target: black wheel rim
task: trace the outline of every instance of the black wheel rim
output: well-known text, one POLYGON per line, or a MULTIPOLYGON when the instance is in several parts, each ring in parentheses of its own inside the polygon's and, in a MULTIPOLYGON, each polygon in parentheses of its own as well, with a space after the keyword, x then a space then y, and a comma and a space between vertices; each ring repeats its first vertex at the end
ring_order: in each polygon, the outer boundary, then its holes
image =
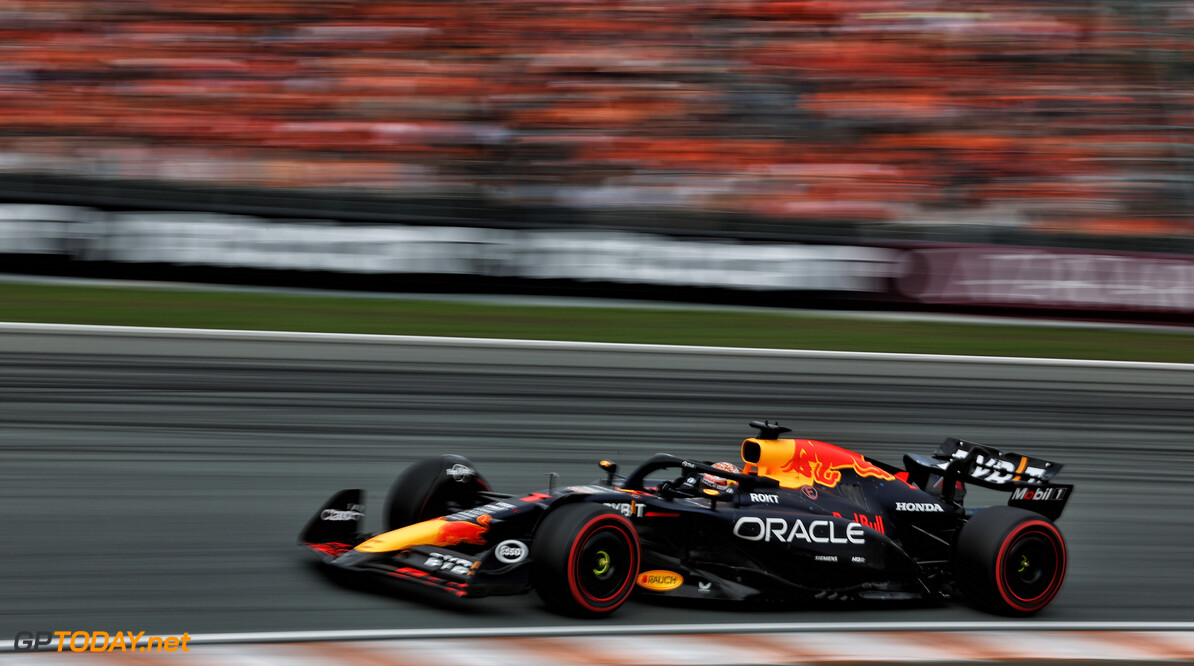
POLYGON ((1016 539, 1008 549, 1003 565, 1003 577, 1009 592, 1018 599, 1024 602, 1032 602, 1047 596, 1055 582, 1059 561, 1059 556, 1056 546, 1046 535, 1036 532, 1029 532, 1016 539))
POLYGON ((614 599, 624 588, 633 556, 630 546, 620 531, 611 527, 602 529, 591 535, 579 550, 577 564, 575 571, 580 590, 592 600, 598 602, 614 599))

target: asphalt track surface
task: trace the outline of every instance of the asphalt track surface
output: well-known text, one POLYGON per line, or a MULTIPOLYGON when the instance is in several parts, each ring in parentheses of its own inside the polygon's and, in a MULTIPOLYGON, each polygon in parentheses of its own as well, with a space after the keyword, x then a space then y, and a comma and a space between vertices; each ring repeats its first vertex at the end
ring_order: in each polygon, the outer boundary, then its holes
MULTIPOLYGON (((657 451, 733 461, 750 419, 779 419, 802 436, 830 441, 896 463, 904 452, 930 453, 945 435, 962 437, 1066 463, 1059 480, 1077 484, 1060 526, 1069 541, 1071 567, 1060 598, 1032 622, 1194 621, 1190 554, 1194 541, 1194 367, 1135 364, 1044 363, 872 355, 496 343, 290 335, 198 337, 182 332, 0 325, 0 638, 26 630, 133 630, 156 634, 384 629, 492 628, 586 624, 548 613, 534 595, 450 602, 387 590, 349 589, 325 578, 294 540, 305 521, 334 490, 358 486, 368 492, 367 528, 380 526, 381 502, 394 476, 415 459, 448 451, 468 455, 497 489, 513 492, 546 487, 546 472, 558 472, 562 483, 584 483, 601 476, 595 462, 606 456, 628 467, 657 451)), ((599 623, 602 627, 726 623, 960 622, 993 619, 961 605, 758 609, 747 605, 692 609, 634 601, 599 623)))

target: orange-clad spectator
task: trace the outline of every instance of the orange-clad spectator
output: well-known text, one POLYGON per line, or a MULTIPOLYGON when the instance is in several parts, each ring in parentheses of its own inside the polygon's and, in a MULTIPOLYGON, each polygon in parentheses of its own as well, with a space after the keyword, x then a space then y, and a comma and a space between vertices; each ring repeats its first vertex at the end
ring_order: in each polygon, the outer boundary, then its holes
POLYGON ((460 196, 692 212, 694 220, 724 210, 746 211, 798 227, 807 220, 915 223, 919 220, 972 219, 992 210, 1029 228, 1103 233, 1194 234, 1191 176, 1194 10, 1186 3, 1143 0, 1138 3, 1001 0, 954 4, 930 0, 415 0, 388 1, 232 0, 202 4, 172 0, 12 0, 0 10, 0 170, 281 188, 329 189, 393 195, 460 196))

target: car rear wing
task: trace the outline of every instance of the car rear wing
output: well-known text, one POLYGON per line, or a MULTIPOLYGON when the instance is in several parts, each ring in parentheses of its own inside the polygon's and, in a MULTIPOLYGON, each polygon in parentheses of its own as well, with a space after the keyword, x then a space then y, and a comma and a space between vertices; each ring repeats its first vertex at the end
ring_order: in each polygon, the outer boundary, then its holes
POLYGON ((1052 484, 1052 480, 1062 468, 1062 464, 1009 452, 1004 452, 989 446, 948 437, 931 457, 912 455, 905 456, 909 482, 927 490, 930 483, 941 488, 941 499, 953 503, 960 481, 991 489, 1012 492, 1008 504, 1031 510, 1054 519, 1060 515, 1072 491, 1073 485, 1052 484))

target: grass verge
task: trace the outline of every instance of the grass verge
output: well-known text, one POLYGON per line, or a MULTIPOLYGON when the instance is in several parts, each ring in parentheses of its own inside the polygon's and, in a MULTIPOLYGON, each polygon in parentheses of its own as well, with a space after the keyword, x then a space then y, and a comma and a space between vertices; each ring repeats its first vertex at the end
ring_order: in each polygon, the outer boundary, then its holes
POLYGON ((156 288, 5 283, 0 284, 0 321, 117 325, 541 339, 921 353, 1101 359, 1194 363, 1194 334, 1183 331, 1151 331, 1028 325, 888 320, 798 313, 691 309, 655 309, 616 307, 561 307, 424 300, 227 291, 175 290, 156 288))

